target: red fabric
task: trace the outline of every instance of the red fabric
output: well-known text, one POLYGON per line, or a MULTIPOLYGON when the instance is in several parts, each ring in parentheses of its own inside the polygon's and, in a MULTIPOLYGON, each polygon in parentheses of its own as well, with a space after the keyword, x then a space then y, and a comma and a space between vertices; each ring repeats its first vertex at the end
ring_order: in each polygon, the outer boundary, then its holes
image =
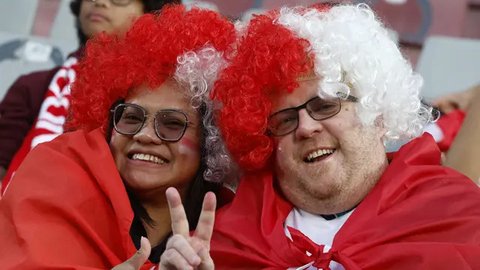
POLYGON ((442 140, 437 143, 441 151, 444 152, 448 151, 456 136, 460 129, 466 114, 464 111, 458 109, 451 112, 447 114, 442 116, 435 124, 442 130, 443 136, 442 140))
MULTIPOLYGON (((79 131, 65 134, 49 143, 39 145, 28 156, 19 168, 0 202, 0 264, 2 269, 108 269, 124 261, 134 254, 136 250, 129 234, 133 214, 128 197, 111 155, 109 148, 101 131, 97 129, 89 133, 79 131)), ((148 264, 141 269, 149 269, 153 264, 148 264)))
POLYGON ((308 257, 298 243, 294 243, 285 236, 283 224, 287 216, 292 209, 292 205, 275 192, 274 181, 270 173, 262 172, 244 177, 232 203, 218 212, 213 236, 211 253, 218 269, 284 269, 288 267, 298 267, 314 261, 325 266, 330 259, 338 262, 348 269, 480 269, 480 189, 468 178, 450 169, 440 166, 440 153, 430 135, 424 135, 402 147, 394 156, 389 166, 375 187, 355 210, 334 238, 333 245, 328 254, 321 253, 314 257, 308 257))

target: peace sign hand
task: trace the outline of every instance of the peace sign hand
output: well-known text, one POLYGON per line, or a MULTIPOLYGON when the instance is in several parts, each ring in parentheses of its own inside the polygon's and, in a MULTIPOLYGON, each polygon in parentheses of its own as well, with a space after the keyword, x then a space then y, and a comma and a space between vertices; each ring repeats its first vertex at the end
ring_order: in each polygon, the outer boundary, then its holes
POLYGON ((208 192, 204 198, 202 209, 196 229, 192 237, 189 233, 189 225, 184 208, 182 204, 180 196, 177 190, 171 187, 166 190, 166 195, 169 206, 173 236, 168 240, 165 252, 161 255, 160 269, 192 269, 209 270, 214 269, 214 263, 210 256, 210 242, 214 225, 216 202, 216 197, 212 192, 208 192))

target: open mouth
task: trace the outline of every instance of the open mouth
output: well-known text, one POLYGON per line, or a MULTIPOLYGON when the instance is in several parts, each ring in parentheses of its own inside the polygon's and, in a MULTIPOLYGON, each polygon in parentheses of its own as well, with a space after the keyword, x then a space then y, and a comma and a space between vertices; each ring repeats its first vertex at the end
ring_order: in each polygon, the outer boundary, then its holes
POLYGON ((169 161, 157 156, 149 154, 137 153, 133 154, 133 153, 128 155, 128 158, 132 160, 137 160, 154 163, 155 164, 164 164, 169 163, 169 161))
POLYGON ((304 158, 304 162, 308 163, 312 163, 317 162, 326 158, 335 152, 335 149, 320 149, 310 153, 304 158))

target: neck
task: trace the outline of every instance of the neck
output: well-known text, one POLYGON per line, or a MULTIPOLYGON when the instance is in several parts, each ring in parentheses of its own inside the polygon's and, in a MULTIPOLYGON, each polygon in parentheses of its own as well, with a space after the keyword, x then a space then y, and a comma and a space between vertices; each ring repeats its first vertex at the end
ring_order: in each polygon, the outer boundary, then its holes
MULTIPOLYGON (((165 189, 160 192, 156 192, 147 194, 141 194, 140 202, 142 206, 153 221, 151 225, 141 220, 147 234, 147 236, 153 248, 158 245, 170 234, 171 230, 171 222, 170 211, 168 205, 165 194, 165 189)), ((186 192, 186 187, 176 187, 180 194, 183 203, 185 202, 186 192)))
POLYGON ((321 214, 320 216, 324 218, 326 220, 331 220, 341 217, 350 212, 354 209, 355 209, 356 206, 350 209, 339 213, 331 214, 325 214, 327 215, 321 214))
POLYGON ((152 247, 159 245, 168 235, 171 231, 171 225, 170 214, 167 202, 165 200, 164 203, 156 204, 142 203, 142 205, 145 209, 148 214, 153 221, 152 226, 142 221, 144 227, 147 234, 147 237, 151 243, 152 247))

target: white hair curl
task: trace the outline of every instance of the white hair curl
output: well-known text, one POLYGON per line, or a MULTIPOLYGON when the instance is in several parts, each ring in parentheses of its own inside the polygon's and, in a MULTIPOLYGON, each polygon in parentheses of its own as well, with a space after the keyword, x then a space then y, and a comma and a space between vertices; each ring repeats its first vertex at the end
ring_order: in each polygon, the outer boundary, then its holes
POLYGON ((207 169, 204 172, 204 179, 208 181, 224 183, 234 185, 236 178, 233 177, 235 166, 230 157, 225 146, 219 130, 214 121, 214 116, 215 104, 209 97, 211 91, 219 73, 227 64, 222 53, 211 46, 207 46, 195 52, 191 51, 187 52, 177 58, 177 65, 174 78, 186 91, 187 96, 191 97, 191 103, 194 108, 202 110, 202 120, 204 139, 204 158, 207 169))
POLYGON ((385 143, 415 137, 421 133, 425 124, 432 121, 432 108, 421 103, 420 90, 423 84, 423 80, 420 75, 412 71, 412 67, 402 55, 397 46, 390 38, 386 29, 366 4, 334 6, 327 11, 321 12, 316 9, 288 8, 282 8, 277 22, 295 33, 298 37, 308 40, 310 44, 309 50, 314 54, 314 70, 317 76, 322 79, 319 84, 319 96, 336 96, 339 91, 345 96, 350 93, 360 99, 357 111, 360 119, 364 125, 373 125, 379 119, 387 131, 385 138, 385 143))

